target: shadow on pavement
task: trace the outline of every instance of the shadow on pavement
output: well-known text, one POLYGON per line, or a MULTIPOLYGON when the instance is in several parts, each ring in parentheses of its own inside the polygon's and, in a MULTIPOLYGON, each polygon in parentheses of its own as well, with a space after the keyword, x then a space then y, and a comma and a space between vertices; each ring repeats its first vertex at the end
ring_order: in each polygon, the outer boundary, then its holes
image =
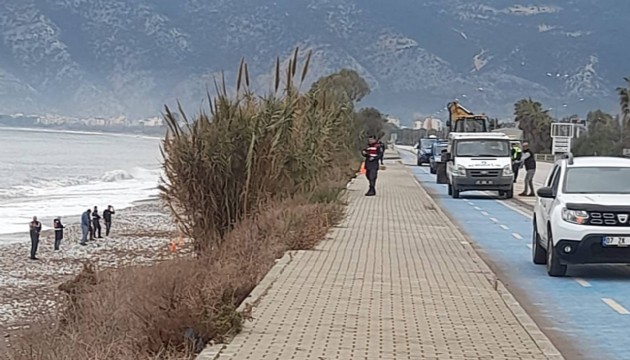
POLYGON ((626 265, 570 265, 568 271, 568 276, 573 277, 579 277, 585 280, 590 280, 588 279, 608 281, 624 280, 625 281, 630 280, 630 266, 626 265))

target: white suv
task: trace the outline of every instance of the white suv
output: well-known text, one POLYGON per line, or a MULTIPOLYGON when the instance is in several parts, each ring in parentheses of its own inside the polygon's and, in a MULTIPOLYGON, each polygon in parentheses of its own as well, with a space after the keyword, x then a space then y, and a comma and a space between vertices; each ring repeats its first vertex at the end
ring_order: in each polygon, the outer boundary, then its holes
POLYGON ((619 263, 630 263, 630 159, 607 157, 583 157, 573 158, 570 154, 567 159, 559 160, 547 178, 545 187, 539 189, 533 220, 533 263, 538 264, 546 264, 548 275, 553 276, 565 276, 568 264, 619 263))

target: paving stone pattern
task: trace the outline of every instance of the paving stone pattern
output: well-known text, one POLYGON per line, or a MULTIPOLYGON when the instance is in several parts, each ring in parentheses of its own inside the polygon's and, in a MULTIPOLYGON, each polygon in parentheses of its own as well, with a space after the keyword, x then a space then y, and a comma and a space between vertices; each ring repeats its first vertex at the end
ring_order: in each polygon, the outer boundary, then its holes
POLYGON ((219 359, 377 359, 381 360, 424 359, 546 359, 541 350, 512 313, 494 288, 494 276, 448 218, 443 214, 402 165, 391 163, 379 175, 377 197, 363 197, 368 182, 362 177, 355 179, 349 188, 348 217, 316 251, 298 252, 253 312, 254 320, 245 323, 243 331, 222 352, 219 359))

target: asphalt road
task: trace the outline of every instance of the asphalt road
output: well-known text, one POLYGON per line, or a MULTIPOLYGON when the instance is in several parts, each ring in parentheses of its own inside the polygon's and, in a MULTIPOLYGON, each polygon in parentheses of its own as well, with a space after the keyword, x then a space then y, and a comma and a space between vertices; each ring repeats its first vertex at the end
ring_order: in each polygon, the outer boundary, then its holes
MULTIPOLYGON (((595 265, 570 267, 567 278, 552 278, 547 275, 544 266, 534 265, 531 260, 531 241, 532 235, 531 210, 515 201, 498 200, 495 195, 482 192, 464 192, 459 200, 448 197, 446 185, 435 184, 435 176, 430 174, 428 167, 415 167, 415 154, 401 150, 401 157, 417 179, 437 201, 443 209, 469 237, 475 247, 496 273, 497 277, 505 284, 567 359, 630 360, 630 266, 595 265)), ((539 187, 546 176, 542 171, 535 181, 539 187)))

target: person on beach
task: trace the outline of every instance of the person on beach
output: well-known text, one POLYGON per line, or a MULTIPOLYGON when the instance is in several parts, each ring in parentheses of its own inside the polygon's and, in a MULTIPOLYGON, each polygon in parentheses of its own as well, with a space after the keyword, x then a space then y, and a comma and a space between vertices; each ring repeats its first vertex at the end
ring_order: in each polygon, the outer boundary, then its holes
POLYGON ((370 136, 368 140, 368 146, 362 150, 362 154, 365 158, 365 162, 364 166, 366 171, 366 176, 369 182, 369 189, 365 196, 376 196, 376 189, 375 189, 380 160, 383 156, 382 148, 378 145, 377 140, 374 136, 370 136))
POLYGON ((36 216, 34 216, 32 221, 30 224, 30 231, 31 245, 30 260, 38 260, 36 254, 38 249, 40 233, 41 233, 42 227, 41 223, 38 220, 36 216))
POLYGON ((83 213, 81 217, 81 224, 82 236, 81 240, 80 245, 85 246, 87 245, 88 235, 89 232, 91 236, 91 210, 89 209, 83 213))
POLYGON ((63 231, 65 227, 62 223, 61 221, 61 217, 59 217, 53 220, 53 226, 55 233, 54 250, 57 251, 59 250, 61 242, 63 238, 63 231))
POLYGON ((88 210, 88 223, 89 241, 93 241, 94 239, 94 230, 92 216, 92 210, 88 210))
POLYGON ((93 227, 93 232, 94 238, 102 238, 101 233, 101 227, 100 222, 101 216, 99 215, 97 206, 94 206, 93 213, 92 211, 93 227))
POLYGON ((109 236, 112 222, 112 215, 116 213, 112 205, 108 205, 107 209, 103 211, 103 218, 105 222, 106 237, 108 237, 109 236))

